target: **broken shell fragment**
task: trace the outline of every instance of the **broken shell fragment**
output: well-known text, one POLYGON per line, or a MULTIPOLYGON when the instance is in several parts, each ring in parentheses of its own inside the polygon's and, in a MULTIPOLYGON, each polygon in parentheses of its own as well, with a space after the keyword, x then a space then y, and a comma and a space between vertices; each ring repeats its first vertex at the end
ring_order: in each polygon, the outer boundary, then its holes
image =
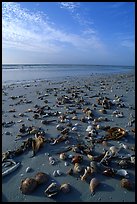
POLYGON ((113 170, 114 169, 108 168, 103 171, 103 175, 113 177, 115 175, 115 171, 113 170))
POLYGON ((95 189, 99 184, 100 183, 99 180, 94 177, 94 178, 91 179, 89 187, 90 189, 91 194, 92 192, 92 195, 94 195, 95 189))
POLYGON ((77 155, 72 158, 72 162, 73 164, 77 163, 81 163, 83 159, 83 157, 79 155, 77 155))
POLYGON ((54 196, 60 191, 60 187, 57 183, 53 182, 53 184, 52 182, 44 192, 47 197, 51 197, 54 196))
POLYGON ((78 173, 82 171, 82 168, 79 163, 75 163, 73 171, 75 172, 73 173, 78 173))
POLYGON ((47 182, 48 180, 48 175, 46 173, 42 172, 38 172, 35 176, 35 180, 39 183, 37 184, 42 184, 47 182))
POLYGON ((61 185, 60 189, 63 193, 67 193, 70 192, 70 184, 69 183, 65 183, 61 185))
POLYGON ((131 190, 132 188, 132 184, 130 180, 125 178, 123 178, 120 182, 121 187, 128 189, 126 190, 131 190))
POLYGON ((36 188, 38 184, 36 180, 32 178, 25 178, 25 179, 21 181, 21 184, 20 189, 23 194, 29 194, 36 188))

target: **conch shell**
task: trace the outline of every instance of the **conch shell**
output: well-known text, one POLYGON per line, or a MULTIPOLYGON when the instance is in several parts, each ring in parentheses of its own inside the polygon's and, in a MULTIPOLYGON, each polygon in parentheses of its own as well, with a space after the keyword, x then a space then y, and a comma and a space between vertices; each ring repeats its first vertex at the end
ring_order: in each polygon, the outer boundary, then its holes
POLYGON ((60 189, 63 193, 67 193, 70 192, 70 184, 69 183, 65 183, 61 185, 60 189))
POLYGON ((32 178, 27 178, 21 181, 21 185, 20 189, 23 194, 29 194, 36 188, 38 184, 36 180, 32 178))
POLYGON ((94 195, 95 188, 99 185, 100 181, 99 183, 99 180, 94 177, 95 178, 92 178, 90 182, 90 186, 89 186, 91 194, 94 195))
POLYGON ((53 184, 52 182, 44 192, 47 197, 51 197, 55 195, 60 191, 60 187, 57 183, 53 182, 53 184))

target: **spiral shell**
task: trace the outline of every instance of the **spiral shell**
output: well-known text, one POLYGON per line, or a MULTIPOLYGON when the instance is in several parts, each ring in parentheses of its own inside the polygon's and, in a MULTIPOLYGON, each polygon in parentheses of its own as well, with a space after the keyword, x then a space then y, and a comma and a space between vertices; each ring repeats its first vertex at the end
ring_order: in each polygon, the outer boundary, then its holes
POLYGON ((21 184, 20 189, 23 194, 29 194, 36 188, 38 184, 36 180, 32 178, 25 178, 25 179, 21 181, 21 184))
POLYGON ((128 189, 126 190, 131 190, 132 188, 132 184, 129 179, 123 178, 120 182, 121 187, 128 189))
POLYGON ((63 193, 67 193, 70 192, 70 184, 69 183, 65 183, 61 185, 60 189, 63 193))
POLYGON ((42 184, 47 182, 48 180, 48 175, 46 173, 42 172, 38 172, 35 176, 35 180, 39 183, 37 184, 42 184))

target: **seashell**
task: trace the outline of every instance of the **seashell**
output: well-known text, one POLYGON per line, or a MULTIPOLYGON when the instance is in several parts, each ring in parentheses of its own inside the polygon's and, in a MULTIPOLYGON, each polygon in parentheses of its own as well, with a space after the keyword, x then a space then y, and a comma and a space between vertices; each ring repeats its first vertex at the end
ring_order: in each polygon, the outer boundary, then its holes
POLYGON ((85 170, 84 169, 84 173, 81 177, 80 175, 82 181, 85 181, 87 177, 93 173, 94 171, 95 170, 91 167, 87 166, 85 170))
POLYGON ((115 146, 111 146, 109 149, 114 156, 118 151, 118 150, 115 146))
POLYGON ((62 173, 60 170, 55 171, 57 172, 57 176, 58 174, 59 176, 63 174, 62 173))
POLYGON ((91 192, 93 196, 94 194, 95 189, 99 184, 100 183, 99 180, 94 177, 94 178, 91 179, 89 187, 90 188, 90 192, 91 192))
POLYGON ((131 156, 130 159, 131 159, 131 163, 135 165, 135 156, 131 156))
POLYGON ((77 131, 78 128, 77 127, 73 127, 72 130, 73 131, 77 131))
POLYGON ((30 172, 31 171, 31 167, 27 167, 26 169, 26 173, 30 172))
POLYGON ((94 169, 95 173, 97 170, 97 163, 95 161, 91 161, 90 163, 90 167, 94 169))
POLYGON ((79 155, 77 155, 72 158, 72 162, 73 164, 77 163, 81 163, 83 159, 83 157, 79 155))
POLYGON ((67 166, 70 164, 67 162, 65 162, 64 165, 67 166))
POLYGON ((99 112, 103 114, 106 114, 107 113, 106 109, 100 109, 99 112))
POLYGON ((63 193, 67 193, 70 192, 70 184, 69 183, 65 183, 61 185, 60 189, 63 193))
POLYGON ((67 157, 68 156, 64 153, 61 153, 59 157, 60 157, 61 160, 65 160, 67 157))
POLYGON ((128 172, 124 169, 119 169, 121 170, 117 170, 116 174, 120 176, 126 177, 128 174, 128 172))
POLYGON ((86 130, 88 132, 92 132, 90 131, 94 128, 90 125, 89 125, 86 130))
POLYGON ((68 154, 68 158, 71 158, 69 159, 73 158, 73 155, 70 154, 69 156, 68 154))
POLYGON ((36 188, 38 184, 36 180, 32 178, 25 178, 25 179, 21 181, 21 184, 20 189, 23 194, 29 194, 36 188))
POLYGON ((77 116, 73 116, 72 119, 73 120, 78 120, 78 117, 77 116))
POLYGON ((65 135, 63 134, 68 134, 69 130, 69 128, 66 128, 62 130, 61 133, 61 134, 65 135))
POLYGON ((89 154, 87 154, 87 156, 92 162, 94 160, 94 156, 89 154))
POLYGON ((51 197, 54 196, 60 191, 60 187, 57 183, 53 182, 53 184, 52 182, 44 192, 47 197, 51 197))
POLYGON ((57 130, 62 131, 64 128, 62 125, 58 124, 56 127, 57 130))
POLYGON ((108 146, 108 145, 107 141, 103 140, 102 143, 102 145, 107 146, 108 146))
POLYGON ((123 178, 120 182, 121 187, 128 189, 126 190, 130 190, 134 187, 133 186, 131 182, 129 179, 123 178))
POLYGON ((127 168, 129 164, 127 160, 122 159, 118 164, 121 168, 127 168))
POLYGON ((71 167, 66 173, 66 174, 71 175, 73 174, 73 169, 71 167))
POLYGON ((115 175, 115 171, 113 169, 109 168, 108 168, 104 170, 102 174, 106 176, 114 177, 113 176, 115 175))
POLYGON ((36 177, 34 177, 38 184, 42 184, 47 182, 48 180, 48 175, 46 173, 42 172, 38 172, 35 176, 36 177))
POLYGON ((53 175, 54 177, 58 176, 57 172, 58 171, 54 170, 53 175))
POLYGON ((75 164, 73 169, 74 173, 78 173, 82 171, 82 168, 79 163, 75 163, 75 164))

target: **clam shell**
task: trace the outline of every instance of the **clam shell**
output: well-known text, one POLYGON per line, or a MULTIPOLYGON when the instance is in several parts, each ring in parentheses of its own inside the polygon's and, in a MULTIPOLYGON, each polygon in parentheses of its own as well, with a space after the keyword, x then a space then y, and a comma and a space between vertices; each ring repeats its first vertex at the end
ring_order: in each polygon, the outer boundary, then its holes
POLYGON ((70 192, 70 184, 69 183, 65 183, 61 185, 60 189, 63 193, 67 193, 70 192))
POLYGON ((132 184, 130 180, 125 178, 123 178, 120 182, 121 187, 128 189, 126 190, 131 190, 132 188, 132 184))
POLYGON ((48 175, 46 173, 42 172, 38 172, 35 176, 35 178, 34 176, 35 180, 39 183, 37 184, 42 184, 47 182, 48 180, 48 175))
POLYGON ((29 194, 36 188, 38 184, 36 180, 32 178, 25 178, 25 179, 21 181, 21 184, 20 189, 23 194, 29 194))
POLYGON ((90 191, 93 195, 95 190, 95 189, 99 184, 100 183, 98 179, 94 177, 94 178, 91 179, 89 187, 90 189, 90 191))
POLYGON ((44 192, 47 197, 51 197, 56 195, 60 190, 60 186, 56 183, 54 182, 50 184, 44 192))
POLYGON ((119 169, 121 170, 117 170, 116 174, 120 176, 126 177, 128 174, 128 172, 124 169, 119 169))

